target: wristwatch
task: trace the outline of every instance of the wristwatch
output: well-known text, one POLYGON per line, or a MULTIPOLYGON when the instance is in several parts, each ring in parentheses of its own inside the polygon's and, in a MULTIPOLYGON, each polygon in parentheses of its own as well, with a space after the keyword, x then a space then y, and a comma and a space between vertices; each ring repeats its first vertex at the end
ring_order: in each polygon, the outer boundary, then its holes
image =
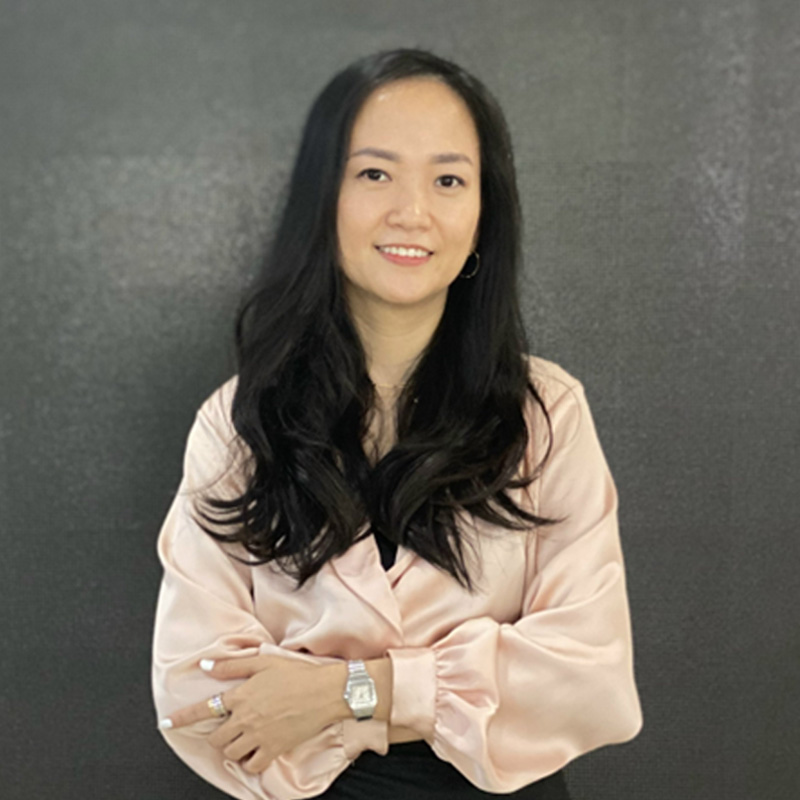
POLYGON ((351 709, 356 719, 360 721, 371 719, 377 706, 377 694, 375 684, 367 671, 363 660, 349 660, 348 665, 348 678, 343 696, 351 709))

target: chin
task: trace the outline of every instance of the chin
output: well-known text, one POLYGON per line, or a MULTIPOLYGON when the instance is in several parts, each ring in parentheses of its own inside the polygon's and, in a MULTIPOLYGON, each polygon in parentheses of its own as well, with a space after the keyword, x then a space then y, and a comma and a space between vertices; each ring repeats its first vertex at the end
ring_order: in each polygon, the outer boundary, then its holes
POLYGON ((351 284, 352 293, 350 298, 359 304, 392 306, 397 308, 421 306, 432 303, 436 304, 437 299, 443 301, 446 297, 449 285, 432 284, 427 281, 420 281, 408 280, 413 276, 408 276, 407 280, 397 281, 389 281, 379 284, 351 284))
POLYGON ((403 307, 408 307, 424 305, 428 303, 433 302, 440 296, 441 292, 425 293, 413 293, 409 292, 403 293, 398 292, 394 293, 386 293, 381 296, 381 300, 386 304, 403 307))
POLYGON ((401 285, 380 286, 375 293, 385 302, 398 305, 416 305, 434 301, 438 298, 442 298, 447 295, 448 286, 433 285, 419 285, 424 282, 403 281, 401 285))

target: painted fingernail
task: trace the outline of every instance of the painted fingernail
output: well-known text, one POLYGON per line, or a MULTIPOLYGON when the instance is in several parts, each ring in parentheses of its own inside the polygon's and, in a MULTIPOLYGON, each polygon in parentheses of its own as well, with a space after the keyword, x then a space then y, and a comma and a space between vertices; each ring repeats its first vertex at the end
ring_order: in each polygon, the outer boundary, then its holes
POLYGON ((208 659, 202 659, 199 663, 200 668, 205 671, 209 671, 213 669, 215 663, 214 660, 208 659))
POLYGON ((170 718, 164 718, 159 721, 158 727, 163 730, 171 729, 174 726, 170 718))

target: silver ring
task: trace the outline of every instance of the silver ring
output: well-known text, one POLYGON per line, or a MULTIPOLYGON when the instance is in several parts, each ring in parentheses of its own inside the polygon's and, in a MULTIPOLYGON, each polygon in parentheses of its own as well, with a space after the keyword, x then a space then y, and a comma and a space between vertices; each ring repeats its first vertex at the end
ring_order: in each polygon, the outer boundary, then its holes
POLYGON ((218 694, 211 697, 207 702, 210 709, 214 716, 221 718, 225 718, 231 714, 226 708, 222 699, 222 694, 218 694))

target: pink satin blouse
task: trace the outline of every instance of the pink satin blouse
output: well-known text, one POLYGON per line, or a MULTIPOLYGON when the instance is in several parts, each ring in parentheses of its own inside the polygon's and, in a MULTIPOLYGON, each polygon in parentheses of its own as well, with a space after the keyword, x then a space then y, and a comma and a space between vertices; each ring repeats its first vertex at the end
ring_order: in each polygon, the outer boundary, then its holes
MULTIPOLYGON (((215 680, 198 668, 199 659, 271 653, 319 664, 342 659, 391 657, 393 665, 392 724, 416 729, 440 759, 450 763, 480 789, 506 794, 544 777, 595 747, 632 740, 642 728, 642 714, 634 676, 631 628, 624 567, 617 522, 617 492, 601 448, 581 383, 552 361, 530 357, 531 374, 552 418, 554 446, 540 479, 514 496, 539 515, 567 518, 557 525, 521 532, 495 528, 483 522, 460 518, 461 530, 477 547, 464 549, 480 590, 472 596, 450 577, 399 545, 394 566, 384 571, 374 536, 366 537, 329 563, 298 592, 292 592, 292 581, 271 564, 249 568, 228 557, 223 546, 202 531, 190 517, 191 492, 211 487, 217 496, 242 491, 243 470, 224 468, 241 456, 230 417, 235 377, 216 390, 201 406, 188 436, 182 482, 159 535, 158 552, 164 571, 157 607, 153 646, 152 687, 159 718, 240 683, 215 680)), ((161 732, 174 752, 199 775, 232 797, 286 800, 320 795, 364 749, 387 753, 387 722, 345 719, 273 761, 261 774, 251 775, 206 742, 218 720, 161 732)), ((537 464, 543 455, 547 436, 542 413, 532 402, 527 413, 534 432, 525 458, 537 464)), ((230 550, 246 558, 243 548, 230 550)))

